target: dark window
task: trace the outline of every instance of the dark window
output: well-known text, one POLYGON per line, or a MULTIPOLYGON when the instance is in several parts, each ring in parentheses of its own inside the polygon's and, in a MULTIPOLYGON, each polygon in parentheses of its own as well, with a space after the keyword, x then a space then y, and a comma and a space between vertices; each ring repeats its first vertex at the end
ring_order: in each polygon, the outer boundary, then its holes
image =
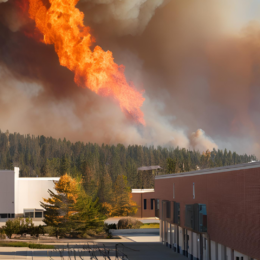
POLYGON ((0 217, 3 218, 7 218, 7 214, 0 214, 0 217))
POLYGON ((34 216, 34 212, 25 212, 24 216, 25 214, 25 218, 33 218, 34 216))
POLYGON ((160 200, 158 199, 156 200, 155 201, 155 215, 158 219, 159 218, 160 212, 160 200))
POLYGON ((185 227, 193 229, 195 228, 194 223, 194 205, 192 204, 190 205, 186 205, 185 208, 185 227))
POLYGON ((151 210, 153 210, 153 201, 155 200, 151 199, 151 210))
POLYGON ((174 224, 180 225, 180 203, 174 202, 174 212, 173 216, 174 216, 173 220, 174 224))
POLYGON ((42 212, 35 212, 35 218, 42 218, 42 212))
POLYGON ((207 240, 208 239, 204 238, 204 248, 206 251, 207 247, 207 240))
POLYGON ((170 214, 171 208, 171 202, 167 201, 166 206, 166 218, 170 218, 171 216, 171 212, 170 214))
POLYGON ((239 257, 236 257, 236 260, 239 260, 239 257))
POLYGON ((144 210, 148 209, 147 208, 147 201, 148 200, 144 199, 144 210))
POLYGON ((11 218, 15 218, 15 214, 11 214, 11 218))

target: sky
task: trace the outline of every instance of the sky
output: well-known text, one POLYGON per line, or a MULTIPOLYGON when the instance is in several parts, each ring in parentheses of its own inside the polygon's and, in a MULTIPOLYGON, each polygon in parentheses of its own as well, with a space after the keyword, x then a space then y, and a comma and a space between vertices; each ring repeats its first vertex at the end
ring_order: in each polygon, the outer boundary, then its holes
POLYGON ((130 144, 176 146, 204 151, 208 149, 226 149, 242 153, 250 153, 260 157, 260 120, 259 114, 260 82, 259 74, 260 64, 260 22, 259 18, 260 4, 258 0, 129 0, 81 0, 77 6, 85 15, 84 24, 91 27, 91 32, 96 39, 97 44, 105 50, 112 51, 116 63, 125 65, 127 81, 133 81, 138 92, 144 90, 145 101, 142 108, 146 122, 146 127, 129 121, 114 100, 99 96, 87 89, 78 87, 74 82, 74 73, 61 66, 53 46, 46 45, 26 36, 25 31, 34 28, 34 24, 20 13, 15 4, 15 0, 0 1, 0 102, 1 106, 0 117, 0 127, 1 131, 19 132, 23 134, 45 135, 77 141, 115 144, 119 142, 126 145, 130 144))

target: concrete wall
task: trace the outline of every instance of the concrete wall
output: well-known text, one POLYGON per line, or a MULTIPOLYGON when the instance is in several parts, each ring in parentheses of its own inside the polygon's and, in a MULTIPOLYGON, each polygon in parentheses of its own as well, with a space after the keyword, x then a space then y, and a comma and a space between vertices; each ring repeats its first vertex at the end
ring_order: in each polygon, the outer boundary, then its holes
POLYGON ((16 203, 17 205, 15 214, 22 214, 24 211, 24 209, 41 209, 40 205, 40 201, 43 201, 43 198, 47 198, 49 197, 48 190, 54 190, 54 180, 58 181, 60 179, 58 178, 19 178, 18 181, 18 186, 16 191, 18 195, 17 194, 17 199, 16 203))
POLYGON ((13 213, 11 214, 15 213, 15 178, 14 171, 6 170, 4 170, 0 172, 0 214, 13 213))
POLYGON ((54 185, 53 180, 58 181, 60 178, 19 178, 19 168, 14 168, 14 170, 0 170, 0 214, 23 214, 25 209, 40 209, 40 201, 43 201, 43 198, 49 198, 48 189, 54 190, 54 185))

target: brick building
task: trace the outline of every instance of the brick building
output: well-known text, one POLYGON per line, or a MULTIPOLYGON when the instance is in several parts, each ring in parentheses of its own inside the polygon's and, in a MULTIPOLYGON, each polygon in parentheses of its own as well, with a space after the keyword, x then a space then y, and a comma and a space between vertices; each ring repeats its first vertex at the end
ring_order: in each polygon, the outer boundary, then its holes
POLYGON ((146 192, 142 193, 142 202, 137 195, 132 196, 138 203, 140 207, 138 215, 143 217, 156 215, 161 219, 160 231, 161 241, 167 246, 191 259, 198 259, 203 260, 207 259, 216 260, 243 260, 260 259, 260 162, 242 164, 176 174, 160 175, 155 177, 155 188, 154 192, 146 192))

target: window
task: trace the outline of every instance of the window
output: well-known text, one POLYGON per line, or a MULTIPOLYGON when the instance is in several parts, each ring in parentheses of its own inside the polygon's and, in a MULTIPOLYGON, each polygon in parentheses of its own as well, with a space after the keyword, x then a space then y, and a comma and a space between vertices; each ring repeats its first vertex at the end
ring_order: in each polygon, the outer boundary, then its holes
POLYGON ((160 206, 160 202, 158 198, 156 201, 156 209, 159 210, 160 206))
POLYGON ((171 208, 171 202, 167 201, 166 204, 166 218, 170 218, 171 216, 171 212, 170 214, 171 208))
POLYGON ((159 215, 160 210, 159 209, 160 205, 160 201, 161 200, 157 199, 155 201, 155 215, 158 219, 159 217, 160 213, 159 215))
POLYGON ((204 248, 206 251, 207 247, 207 240, 208 239, 204 238, 204 248))
POLYGON ((153 210, 153 201, 155 200, 151 199, 151 210, 153 210))
POLYGON ((33 218, 34 216, 34 212, 25 212, 24 214, 25 218, 33 218))
POLYGON ((0 214, 0 218, 7 218, 7 214, 0 214))
POLYGON ((193 199, 195 199, 195 183, 193 183, 193 199))
POLYGON ((175 184, 173 182, 173 199, 175 199, 175 184))
POLYGON ((148 200, 144 199, 144 210, 148 209, 147 208, 147 201, 148 200))
POLYGON ((174 202, 174 209, 173 216, 174 216, 173 220, 174 224, 180 225, 180 203, 174 202))
POLYGON ((42 212, 35 212, 35 218, 42 218, 42 212))

